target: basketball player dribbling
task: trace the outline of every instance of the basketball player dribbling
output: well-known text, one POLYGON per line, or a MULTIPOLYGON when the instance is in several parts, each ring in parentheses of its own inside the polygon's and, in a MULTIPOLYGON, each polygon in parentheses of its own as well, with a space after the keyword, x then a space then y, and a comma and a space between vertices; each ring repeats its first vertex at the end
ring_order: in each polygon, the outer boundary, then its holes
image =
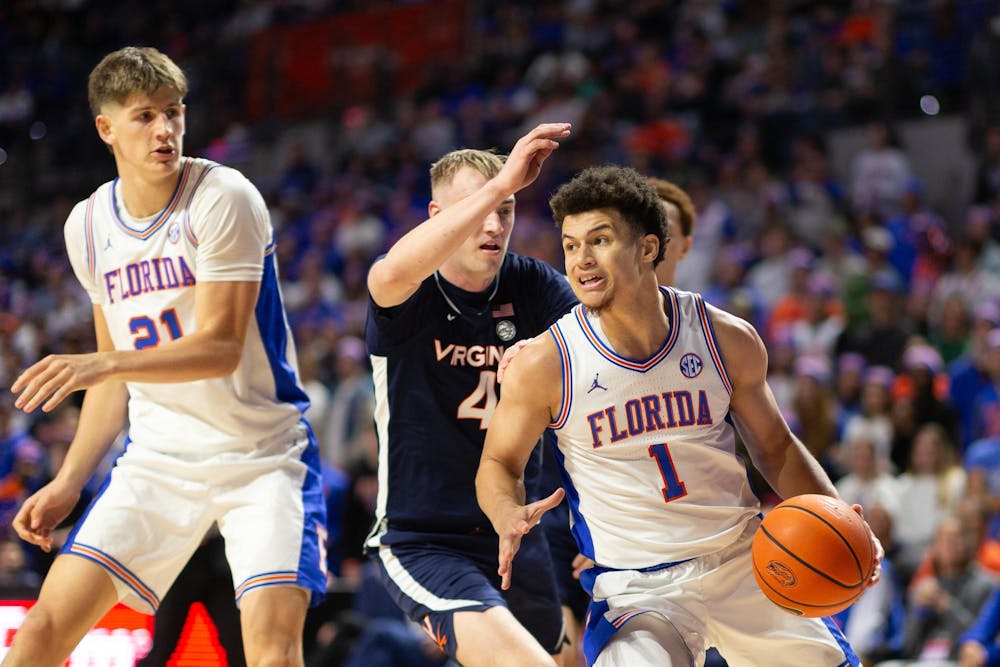
POLYGON ((277 283, 272 227, 262 196, 241 173, 208 161, 182 156, 187 79, 174 62, 154 48, 127 47, 106 56, 89 75, 89 98, 98 134, 114 155, 118 176, 73 208, 65 227, 67 251, 76 275, 92 300, 98 350, 92 354, 50 355, 24 371, 13 385, 17 408, 51 410, 73 391, 87 389, 78 429, 56 478, 26 500, 13 521, 20 537, 49 551, 53 545, 52 532, 76 504, 81 489, 128 420, 129 443, 103 487, 65 543, 3 663, 9 666, 42 667, 62 664, 82 637, 117 601, 151 615, 186 562, 215 523, 224 538, 240 611, 247 664, 302 665, 302 627, 310 601, 319 602, 326 590, 324 549, 325 521, 317 445, 303 416, 309 400, 297 381, 296 358, 277 283))
POLYGON ((527 504, 517 484, 532 444, 547 427, 555 431, 576 540, 582 554, 597 563, 581 577, 592 598, 583 645, 589 665, 701 665, 708 647, 716 646, 731 664, 759 664, 764 655, 769 665, 832 667, 860 663, 841 633, 828 619, 798 619, 766 600, 751 575, 750 545, 761 511, 735 449, 735 425, 767 481, 783 498, 808 492, 837 496, 831 481, 787 426, 765 381, 766 353, 758 334, 747 323, 705 304, 696 294, 658 286, 655 271, 667 241, 665 212, 653 188, 633 169, 617 167, 588 168, 560 189, 550 202, 562 234, 567 276, 581 304, 521 351, 506 370, 503 393, 488 434, 477 479, 478 500, 500 537, 499 568, 505 586, 516 576, 511 561, 522 538, 552 504, 552 499, 527 504))

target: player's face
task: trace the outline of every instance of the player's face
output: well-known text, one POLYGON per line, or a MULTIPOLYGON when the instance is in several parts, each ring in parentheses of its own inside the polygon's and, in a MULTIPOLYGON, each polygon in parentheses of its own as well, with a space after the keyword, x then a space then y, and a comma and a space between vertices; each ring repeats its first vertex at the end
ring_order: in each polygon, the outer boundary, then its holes
POLYGON ((666 246, 661 264, 657 266, 656 272, 662 284, 673 285, 677 265, 685 256, 691 245, 691 239, 683 235, 680 219, 680 211, 677 206, 669 202, 664 202, 664 207, 667 213, 670 240, 666 246))
POLYGON ((111 103, 106 105, 97 119, 98 130, 102 139, 112 147, 121 175, 132 174, 148 178, 174 175, 179 168, 183 147, 183 137, 185 129, 184 108, 179 92, 169 87, 162 87, 150 95, 135 92, 121 105, 111 103))
MULTIPOLYGON (((511 197, 504 201, 482 221, 481 225, 465 240, 459 249, 442 266, 448 274, 462 281, 472 285, 472 290, 485 289, 500 270, 514 224, 515 199, 511 197)), ((456 203, 480 189, 489 179, 473 168, 461 168, 450 183, 439 187, 436 199, 438 205, 443 209, 456 203)))
POLYGON ((596 313, 608 307, 619 297, 626 296, 639 288, 644 272, 650 270, 658 249, 658 241, 653 234, 638 238, 616 210, 599 209, 565 217, 562 226, 562 239, 567 277, 576 296, 585 307, 596 313))

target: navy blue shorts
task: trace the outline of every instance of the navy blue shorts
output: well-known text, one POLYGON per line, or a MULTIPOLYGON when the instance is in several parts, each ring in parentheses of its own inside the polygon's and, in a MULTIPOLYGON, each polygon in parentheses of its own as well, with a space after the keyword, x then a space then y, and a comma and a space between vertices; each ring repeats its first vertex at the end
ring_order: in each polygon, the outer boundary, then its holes
POLYGON ((549 545, 555 578, 561 603, 570 609, 577 620, 582 624, 587 611, 590 600, 589 596, 579 581, 573 577, 573 561, 579 552, 578 546, 570 531, 568 503, 564 502, 543 515, 541 522, 549 545))
POLYGON ((387 591, 408 618, 422 626, 448 656, 455 657, 457 646, 454 634, 453 617, 454 612, 481 611, 497 606, 506 607, 546 650, 553 654, 559 653, 564 640, 563 621, 546 540, 542 532, 537 530, 525 535, 514 561, 510 590, 500 591, 497 537, 424 534, 424 540, 409 540, 381 546, 376 559, 387 591))

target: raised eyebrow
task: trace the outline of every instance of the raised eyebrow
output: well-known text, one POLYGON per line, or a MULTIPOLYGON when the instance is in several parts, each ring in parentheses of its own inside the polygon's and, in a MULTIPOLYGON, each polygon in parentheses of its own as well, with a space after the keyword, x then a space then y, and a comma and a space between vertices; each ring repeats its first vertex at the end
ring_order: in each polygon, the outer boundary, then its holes
MULTIPOLYGON (((601 223, 590 229, 586 230, 584 237, 590 237, 602 232, 608 231, 612 229, 612 225, 605 223, 601 223)), ((567 240, 576 240, 576 238, 565 233, 562 234, 562 239, 567 240)))

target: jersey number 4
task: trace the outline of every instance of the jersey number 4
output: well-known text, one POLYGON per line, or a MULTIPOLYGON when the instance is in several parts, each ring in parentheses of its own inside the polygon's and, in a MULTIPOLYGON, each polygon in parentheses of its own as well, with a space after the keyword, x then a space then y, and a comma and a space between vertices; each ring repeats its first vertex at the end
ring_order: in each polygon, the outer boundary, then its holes
POLYGON ((458 406, 457 415, 458 419, 479 419, 481 430, 487 430, 498 402, 498 396, 496 388, 496 371, 481 371, 477 387, 458 406))
MULTIPOLYGON (((131 333, 135 336, 133 343, 135 349, 140 350, 157 346, 161 339, 158 324, 150 316, 137 316, 130 319, 129 326, 131 333)), ((161 312, 159 316, 159 322, 165 329, 171 340, 176 340, 183 335, 176 311, 173 307, 161 312)))
POLYGON ((648 447, 649 455, 656 461, 665 485, 662 490, 664 501, 669 502, 680 498, 686 495, 686 487, 685 483, 679 480, 676 469, 673 462, 666 444, 654 444, 648 447))

